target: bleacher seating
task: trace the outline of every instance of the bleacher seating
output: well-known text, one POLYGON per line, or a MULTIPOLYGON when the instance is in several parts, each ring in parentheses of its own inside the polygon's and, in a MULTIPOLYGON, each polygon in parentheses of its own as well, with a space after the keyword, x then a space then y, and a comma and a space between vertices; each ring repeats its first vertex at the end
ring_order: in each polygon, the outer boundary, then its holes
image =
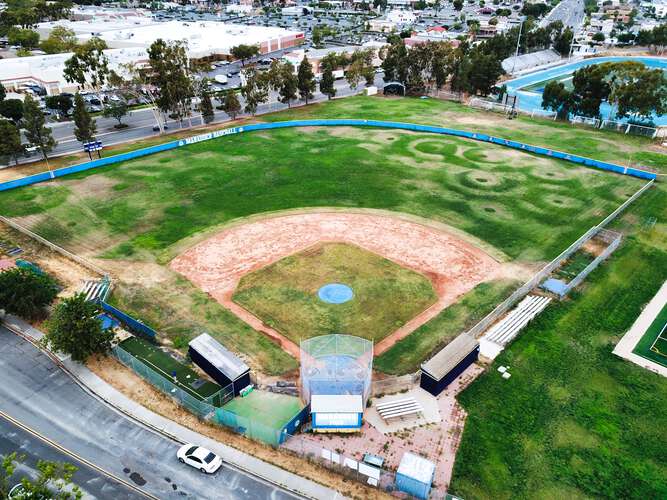
POLYGON ((418 414, 423 412, 422 406, 413 398, 407 398, 403 399, 380 404, 376 406, 377 411, 384 420, 418 414))
POLYGON ((548 297, 533 295, 528 295, 506 316, 501 320, 496 323, 483 335, 482 339, 493 342, 501 346, 504 346, 514 339, 523 328, 549 304, 552 299, 548 297))

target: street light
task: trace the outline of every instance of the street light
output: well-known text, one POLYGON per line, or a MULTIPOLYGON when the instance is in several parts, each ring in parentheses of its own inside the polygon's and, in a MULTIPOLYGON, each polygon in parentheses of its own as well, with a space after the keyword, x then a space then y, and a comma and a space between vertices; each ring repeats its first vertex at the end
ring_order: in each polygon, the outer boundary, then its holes
POLYGON ((517 40, 515 55, 513 59, 513 64, 511 73, 513 74, 515 69, 520 43, 520 39, 522 32, 522 28, 524 23, 526 19, 526 16, 521 16, 521 21, 520 28, 517 40))

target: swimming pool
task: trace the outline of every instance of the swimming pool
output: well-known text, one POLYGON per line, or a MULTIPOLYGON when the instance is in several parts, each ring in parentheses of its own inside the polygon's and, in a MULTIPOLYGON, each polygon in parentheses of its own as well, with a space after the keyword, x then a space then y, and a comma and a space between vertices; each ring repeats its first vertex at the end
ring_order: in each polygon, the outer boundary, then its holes
MULTIPOLYGON (((565 79, 576 70, 589 65, 610 62, 634 61, 643 63, 650 68, 661 69, 667 72, 667 57, 614 57, 599 57, 582 60, 567 64, 538 71, 504 82, 510 95, 519 95, 518 106, 521 111, 531 112, 536 109, 542 109, 542 88, 530 90, 525 88, 554 79, 565 79)), ((604 102, 601 106, 601 114, 603 119, 615 119, 611 116, 611 106, 604 102)), ((656 125, 667 125, 667 115, 653 116, 653 120, 656 125)))

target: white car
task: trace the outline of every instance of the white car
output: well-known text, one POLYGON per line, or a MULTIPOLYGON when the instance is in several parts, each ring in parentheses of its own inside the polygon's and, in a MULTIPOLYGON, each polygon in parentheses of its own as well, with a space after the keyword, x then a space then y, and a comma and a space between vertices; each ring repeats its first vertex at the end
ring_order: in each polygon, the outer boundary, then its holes
POLYGON ((191 466, 205 473, 213 474, 221 467, 223 462, 221 458, 205 448, 191 444, 185 444, 178 450, 177 455, 180 462, 191 466))

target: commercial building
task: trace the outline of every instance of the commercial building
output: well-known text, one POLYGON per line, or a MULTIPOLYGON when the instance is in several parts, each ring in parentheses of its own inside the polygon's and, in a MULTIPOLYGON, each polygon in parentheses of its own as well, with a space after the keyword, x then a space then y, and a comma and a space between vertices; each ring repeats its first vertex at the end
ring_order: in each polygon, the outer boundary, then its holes
POLYGON ((354 46, 332 47, 307 51, 300 49, 287 53, 283 56, 283 60, 292 64, 296 69, 306 55, 312 66, 313 72, 316 76, 321 76, 323 70, 321 66, 321 61, 330 53, 351 55, 356 51, 369 49, 373 49, 373 67, 379 67, 382 62, 379 56, 380 49, 388 43, 371 41, 366 43, 361 46, 354 46))

